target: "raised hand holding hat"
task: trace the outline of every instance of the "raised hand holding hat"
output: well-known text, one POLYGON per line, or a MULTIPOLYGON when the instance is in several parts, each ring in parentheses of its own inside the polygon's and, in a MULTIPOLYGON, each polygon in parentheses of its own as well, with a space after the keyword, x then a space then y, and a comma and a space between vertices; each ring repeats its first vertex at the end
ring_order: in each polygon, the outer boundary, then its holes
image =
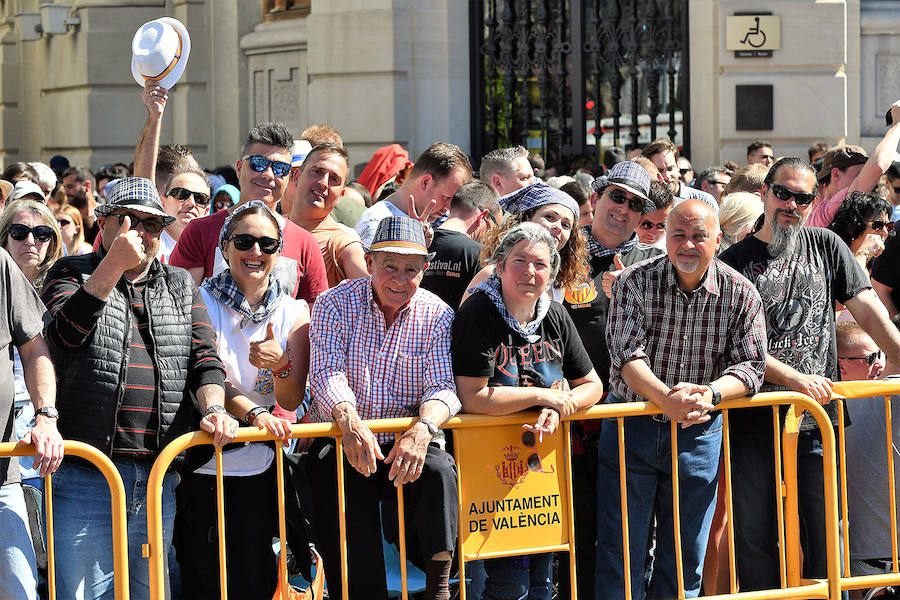
POLYGON ((168 17, 162 17, 142 25, 135 34, 132 41, 132 56, 131 67, 133 76, 136 82, 143 87, 147 81, 154 81, 166 89, 171 89, 178 81, 186 68, 191 49, 190 37, 186 27, 178 20, 168 17))

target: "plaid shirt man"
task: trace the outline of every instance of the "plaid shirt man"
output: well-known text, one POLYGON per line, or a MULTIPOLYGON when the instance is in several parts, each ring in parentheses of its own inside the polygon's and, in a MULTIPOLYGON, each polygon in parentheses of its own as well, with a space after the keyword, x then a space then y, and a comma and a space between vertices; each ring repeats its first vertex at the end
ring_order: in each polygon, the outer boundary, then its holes
POLYGON ((645 360, 655 376, 670 387, 681 381, 704 384, 725 375, 734 376, 746 385, 749 394, 755 393, 762 384, 766 355, 766 330, 762 302, 754 286, 734 270, 716 259, 711 262, 702 285, 688 295, 678 287, 674 268, 668 256, 664 255, 637 264, 623 272, 613 285, 607 330, 607 339, 611 357, 610 392, 621 401, 641 401, 645 400, 630 390, 621 377, 621 367, 630 360, 645 360))
MULTIPOLYGON (((461 409, 453 378, 450 354, 451 326, 454 312, 436 296, 426 290, 418 289, 406 307, 401 310, 395 322, 387 329, 383 314, 374 301, 370 278, 345 281, 319 296, 313 310, 310 332, 311 352, 310 375, 311 392, 315 401, 310 411, 310 419, 315 422, 331 422, 333 407, 342 402, 353 403, 362 420, 416 416, 419 405, 428 400, 439 400, 448 405, 451 417, 461 409)), ((379 441, 383 443, 393 439, 392 434, 380 434, 379 441)))

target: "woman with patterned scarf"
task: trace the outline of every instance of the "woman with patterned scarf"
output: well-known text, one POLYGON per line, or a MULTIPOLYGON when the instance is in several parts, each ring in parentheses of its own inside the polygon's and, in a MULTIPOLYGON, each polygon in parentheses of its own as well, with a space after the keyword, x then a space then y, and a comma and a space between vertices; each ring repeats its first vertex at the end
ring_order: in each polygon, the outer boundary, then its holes
MULTIPOLYGON (((592 405, 602 397, 602 385, 568 312, 559 303, 551 301, 546 292, 556 278, 561 262, 556 240, 546 228, 534 223, 521 223, 508 231, 494 252, 490 262, 495 271, 488 279, 477 285, 468 300, 464 301, 454 320, 451 350, 457 392, 465 412, 498 415, 509 414, 532 408, 540 408, 537 422, 524 425, 533 445, 535 435, 555 434, 561 418, 592 405)), ((483 599, 488 600, 550 600, 552 553, 525 556, 485 560, 484 566, 487 575, 483 599)))
MULTIPOLYGON (((304 395, 309 361, 308 330, 310 315, 306 302, 289 296, 272 274, 283 246, 282 232, 274 215, 262 202, 252 201, 237 207, 225 222, 218 241, 229 268, 204 283, 201 289, 217 338, 217 350, 226 368, 226 409, 242 421, 278 436, 287 444, 291 423, 272 414, 276 403, 284 409, 295 411, 304 395)), ((276 586, 277 560, 272 550, 272 538, 277 536, 277 511, 273 444, 250 443, 224 453, 228 595, 234 598, 272 598, 276 586)), ((190 516, 185 541, 189 554, 190 570, 181 560, 185 598, 219 597, 215 495, 215 463, 214 458, 186 477, 183 483, 190 516)))

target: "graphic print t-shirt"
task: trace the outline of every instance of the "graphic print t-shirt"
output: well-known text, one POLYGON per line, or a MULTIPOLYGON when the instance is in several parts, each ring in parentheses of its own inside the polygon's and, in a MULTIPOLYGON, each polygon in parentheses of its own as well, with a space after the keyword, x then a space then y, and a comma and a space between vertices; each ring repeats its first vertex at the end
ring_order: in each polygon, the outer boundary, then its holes
MULTIPOLYGON (((835 336, 835 301, 843 303, 870 286, 863 270, 854 259, 847 245, 833 232, 824 228, 801 227, 795 250, 790 255, 773 258, 767 253, 767 244, 752 235, 722 253, 721 259, 750 280, 758 290, 765 307, 769 354, 802 373, 819 375, 837 380, 839 374, 835 336)), ((754 422, 742 418, 740 427, 759 426, 771 427, 771 411, 767 409, 753 409, 754 422)), ((836 403, 829 403, 825 408, 833 423, 837 422, 836 403)), ((802 429, 815 429, 815 420, 803 419, 802 429)), ((785 389, 765 382, 760 391, 785 389)))
POLYGON ((483 246, 463 233, 440 228, 434 230, 434 238, 429 250, 435 253, 434 259, 430 261, 420 286, 434 293, 455 310, 459 307, 461 299, 473 277, 480 270, 479 255, 483 246))
POLYGON ((552 301, 550 309, 535 334, 541 338, 535 342, 529 342, 507 324, 489 298, 482 292, 477 292, 464 302, 454 319, 451 351, 454 375, 488 379, 489 386, 537 387, 562 389, 563 379, 574 380, 586 376, 593 367, 571 319, 560 304, 552 301))

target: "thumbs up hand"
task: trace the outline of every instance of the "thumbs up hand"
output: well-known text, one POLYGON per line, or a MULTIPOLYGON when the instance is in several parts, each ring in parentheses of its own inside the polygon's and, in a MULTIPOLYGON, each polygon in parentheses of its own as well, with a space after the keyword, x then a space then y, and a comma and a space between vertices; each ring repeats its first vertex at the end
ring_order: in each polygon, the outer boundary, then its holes
MULTIPOLYGON (((130 217, 125 215, 104 259, 111 261, 120 272, 124 273, 141 265, 146 258, 146 253, 143 240, 136 230, 132 230, 130 217)), ((117 219, 117 216, 110 216, 109 219, 117 219)))
POLYGON ((289 359, 287 354, 275 338, 274 327, 270 321, 267 326, 265 339, 258 341, 250 342, 249 347, 249 355, 248 359, 251 364, 258 368, 269 368, 275 371, 286 365, 289 359))
POLYGON ((621 273, 625 268, 621 260, 621 256, 618 253, 613 256, 614 268, 615 270, 603 273, 601 278, 602 280, 602 287, 605 294, 608 298, 611 297, 611 287, 613 282, 621 273))

